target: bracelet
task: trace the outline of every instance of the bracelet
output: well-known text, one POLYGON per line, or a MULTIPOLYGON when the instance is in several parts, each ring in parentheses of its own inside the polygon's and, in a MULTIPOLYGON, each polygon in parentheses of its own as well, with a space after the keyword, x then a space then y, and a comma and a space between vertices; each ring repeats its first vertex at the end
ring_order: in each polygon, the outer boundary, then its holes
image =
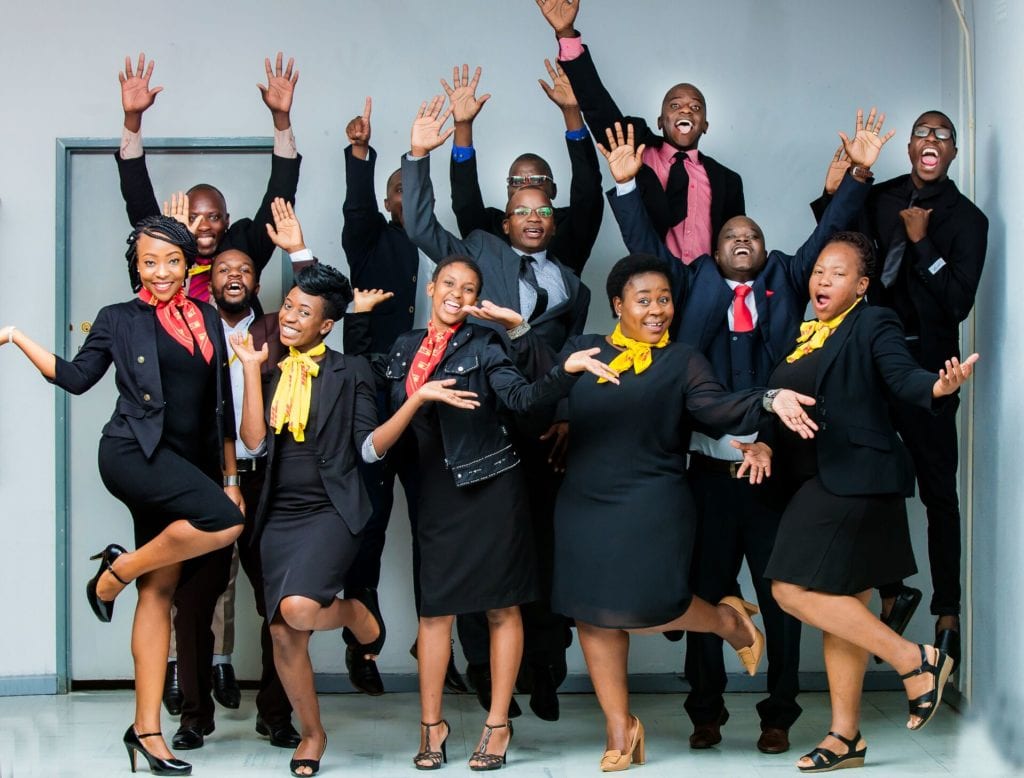
POLYGON ((513 328, 506 331, 509 339, 514 340, 519 338, 526 334, 531 328, 530 324, 524 319, 520 324, 513 328))
POLYGON ((231 475, 225 475, 223 478, 223 487, 236 487, 240 486, 240 476, 237 474, 233 474, 231 475))
POLYGON ((764 410, 770 413, 774 413, 773 403, 776 397, 780 392, 780 389, 771 389, 766 391, 762 398, 762 406, 764 410))

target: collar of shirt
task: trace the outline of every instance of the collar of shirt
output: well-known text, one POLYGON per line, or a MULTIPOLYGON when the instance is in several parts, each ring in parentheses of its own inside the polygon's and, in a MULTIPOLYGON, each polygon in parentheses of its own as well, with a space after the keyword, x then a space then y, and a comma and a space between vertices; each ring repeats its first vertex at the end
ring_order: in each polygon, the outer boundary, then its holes
POLYGON ((752 288, 754 284, 753 280, 745 282, 739 282, 729 279, 722 278, 726 282, 730 289, 734 291, 737 287, 741 285, 745 285, 752 288))
POLYGON ((547 255, 547 250, 543 250, 534 252, 529 252, 523 251, 513 246, 511 249, 521 257, 528 255, 534 257, 538 266, 543 266, 548 262, 547 255))
POLYGON ((234 326, 229 325, 227 321, 221 318, 222 324, 226 337, 236 333, 247 333, 255 318, 255 312, 251 308, 248 314, 234 326))

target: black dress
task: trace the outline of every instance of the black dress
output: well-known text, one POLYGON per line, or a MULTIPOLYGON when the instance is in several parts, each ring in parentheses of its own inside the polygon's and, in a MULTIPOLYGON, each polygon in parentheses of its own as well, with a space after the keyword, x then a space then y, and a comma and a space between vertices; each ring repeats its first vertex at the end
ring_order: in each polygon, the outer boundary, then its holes
MULTIPOLYGON (((600 384, 589 373, 580 378, 570 394, 570 437, 567 472, 555 508, 555 558, 552 606, 555 611, 590 624, 610 628, 644 628, 669 622, 688 610, 691 600, 689 577, 695 527, 695 511, 686 475, 686 458, 691 432, 695 427, 715 434, 730 433, 741 434, 755 431, 761 416, 762 388, 729 394, 715 379, 709 362, 690 346, 674 342, 663 349, 652 349, 653 363, 644 373, 623 372, 620 385, 600 384)), ((566 350, 601 347, 596 358, 608 363, 618 352, 603 336, 588 335, 573 340, 566 350)))
MULTIPOLYGON (((897 495, 839 496, 827 491, 818 476, 816 440, 805 440, 777 423, 779 429, 773 478, 780 477, 790 482, 793 495, 784 511, 772 554, 766 568, 766 577, 833 594, 855 594, 913 575, 916 570, 910 538, 904 497, 897 495)), ((792 363, 782 362, 770 377, 770 386, 788 388, 814 396, 817 372, 824 350, 818 349, 792 363)), ((814 408, 807 412, 814 418, 814 408)))
POLYGON ((456 488, 452 474, 445 466, 445 455, 436 407, 430 402, 418 411, 410 427, 416 441, 420 483, 417 535, 420 559, 421 616, 437 616, 479 612, 518 605, 538 599, 540 595, 532 540, 527 487, 521 467, 514 467, 486 480, 456 488))
POLYGON ((267 511, 260 538, 260 553, 262 562, 266 611, 269 619, 276 614, 281 600, 288 596, 304 596, 327 607, 344 587, 345 576, 358 550, 360 537, 351 532, 334 507, 325 488, 319 471, 316 433, 321 381, 314 378, 304 442, 297 443, 286 425, 277 436, 267 511))

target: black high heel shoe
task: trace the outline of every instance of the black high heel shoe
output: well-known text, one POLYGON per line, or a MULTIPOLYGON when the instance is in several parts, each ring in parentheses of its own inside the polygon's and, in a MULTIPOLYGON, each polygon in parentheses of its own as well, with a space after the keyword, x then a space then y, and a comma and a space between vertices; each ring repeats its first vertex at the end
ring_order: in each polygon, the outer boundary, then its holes
POLYGON ((153 755, 144 747, 141 741, 146 738, 160 736, 161 732, 146 733, 140 735, 136 733, 134 726, 130 726, 125 733, 123 741, 129 756, 132 773, 136 772, 137 755, 141 754, 147 762, 151 773, 155 775, 172 776, 190 776, 192 771, 192 764, 175 758, 166 759, 153 755))
POLYGON ((90 557, 90 560, 100 560, 99 568, 95 576, 88 581, 86 591, 88 601, 95 615, 101 622, 108 623, 112 620, 114 601, 105 601, 99 598, 97 591, 98 581, 105 571, 109 571, 117 581, 127 586, 129 582, 124 580, 114 571, 112 564, 121 555, 127 553, 126 549, 116 544, 110 544, 101 552, 90 557))
POLYGON ((414 766, 420 770, 432 770, 439 769, 443 763, 447 764, 446 742, 451 732, 451 728, 445 718, 433 723, 420 722, 425 729, 424 750, 416 754, 413 759, 414 766), (437 751, 431 751, 431 728, 440 727, 443 723, 445 727, 445 736, 440 742, 437 751))
MULTIPOLYGON (((367 608, 379 627, 379 636, 368 644, 357 643, 352 647, 362 655, 379 655, 385 642, 386 636, 386 629, 380 609, 376 590, 371 588, 364 588, 354 591, 350 597, 360 602, 367 608)), ((346 591, 346 596, 350 595, 346 591)))
POLYGON ((927 674, 933 677, 933 686, 931 690, 908 701, 909 715, 918 717, 921 721, 915 726, 907 725, 909 729, 918 730, 923 728, 933 717, 938 710, 941 700, 944 688, 953 668, 953 659, 942 649, 935 647, 936 657, 934 664, 928 661, 925 645, 918 644, 922 662, 919 667, 899 676, 902 681, 915 676, 927 674))
POLYGON ((321 761, 326 750, 327 742, 327 738, 325 733, 323 744, 319 759, 291 759, 289 763, 291 774, 300 778, 317 774, 319 770, 321 761), (311 771, 308 773, 298 773, 298 769, 306 768, 311 771))
POLYGON ((502 768, 507 762, 507 756, 513 734, 512 722, 508 720, 505 724, 493 725, 485 723, 484 727, 485 731, 478 750, 471 754, 469 768, 474 771, 489 771, 502 768), (486 751, 491 737, 495 729, 508 728, 509 738, 504 752, 500 754, 494 754, 486 751), (474 760, 478 764, 473 764, 474 760))

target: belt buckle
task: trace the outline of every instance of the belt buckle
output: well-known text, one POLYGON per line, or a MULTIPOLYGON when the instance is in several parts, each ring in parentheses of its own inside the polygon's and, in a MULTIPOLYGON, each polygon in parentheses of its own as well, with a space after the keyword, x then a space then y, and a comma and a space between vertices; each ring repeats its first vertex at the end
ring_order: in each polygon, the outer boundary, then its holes
POLYGON ((729 470, 730 478, 735 479, 740 478, 738 471, 744 462, 741 461, 729 461, 729 470))

